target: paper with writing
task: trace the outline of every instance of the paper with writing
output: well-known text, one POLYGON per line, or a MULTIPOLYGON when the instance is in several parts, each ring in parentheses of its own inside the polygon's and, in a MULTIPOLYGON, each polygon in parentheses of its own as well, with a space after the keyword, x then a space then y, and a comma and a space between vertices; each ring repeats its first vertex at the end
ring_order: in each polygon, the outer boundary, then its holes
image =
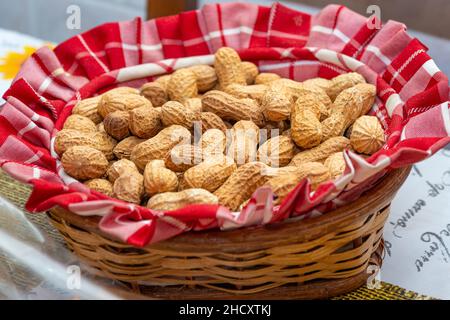
POLYGON ((414 166, 413 170, 393 201, 390 215, 385 225, 384 236, 386 243, 386 252, 380 279, 420 293, 443 299, 450 299, 450 145, 431 158, 414 166))

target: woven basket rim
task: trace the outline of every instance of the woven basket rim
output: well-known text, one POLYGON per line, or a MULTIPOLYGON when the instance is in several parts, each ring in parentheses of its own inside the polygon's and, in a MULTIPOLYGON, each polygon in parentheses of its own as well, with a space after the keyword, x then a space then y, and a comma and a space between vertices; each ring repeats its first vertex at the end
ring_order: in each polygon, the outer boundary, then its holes
MULTIPOLYGON (((276 243, 278 245, 301 241, 306 241, 316 238, 345 226, 352 222, 356 218, 367 215, 376 210, 380 210, 388 205, 409 174, 411 166, 390 170, 385 176, 377 181, 376 185, 363 193, 357 200, 317 217, 301 220, 289 220, 267 225, 249 227, 226 231, 217 230, 193 231, 181 234, 173 238, 149 245, 153 248, 177 251, 181 250, 200 251, 210 250, 217 251, 240 251, 253 250, 257 248, 267 248, 276 243), (237 249, 236 243, 240 244, 237 249)), ((61 218, 73 225, 113 241, 120 241, 106 234, 99 229, 98 224, 100 217, 84 217, 58 207, 51 210, 52 214, 61 218)))

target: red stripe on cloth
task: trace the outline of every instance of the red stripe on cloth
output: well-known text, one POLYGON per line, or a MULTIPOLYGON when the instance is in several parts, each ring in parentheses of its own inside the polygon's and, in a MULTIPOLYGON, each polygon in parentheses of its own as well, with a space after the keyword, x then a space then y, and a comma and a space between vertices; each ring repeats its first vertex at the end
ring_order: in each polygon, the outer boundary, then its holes
POLYGON ((371 39, 374 37, 378 30, 376 29, 370 29, 367 24, 364 24, 353 37, 351 41, 347 44, 341 52, 343 54, 353 57, 357 56, 358 54, 360 55, 362 51, 365 46, 369 41, 371 39), (359 44, 356 47, 355 44, 359 44))
POLYGON ((268 45, 266 35, 268 31, 268 25, 271 9, 267 7, 259 6, 256 21, 254 25, 253 30, 252 36, 249 44, 249 48, 261 47, 265 47, 268 45))
POLYGON ((184 57, 185 55, 184 47, 183 47, 181 34, 182 30, 180 28, 180 15, 174 15, 155 19, 157 30, 162 46, 162 50, 164 55, 164 59, 184 57))
POLYGON ((38 114, 46 117, 52 119, 57 119, 59 111, 57 107, 48 100, 44 98, 37 94, 33 87, 24 79, 19 79, 14 82, 4 95, 5 100, 6 99, 11 96, 15 97, 19 100, 28 105, 34 111, 38 114))
POLYGON ((210 49, 207 41, 205 40, 205 36, 202 31, 200 27, 199 20, 199 10, 193 11, 184 12, 180 14, 180 23, 182 32, 181 36, 185 46, 186 55, 190 56, 211 54, 210 49))
POLYGON ((142 19, 138 18, 137 20, 136 18, 136 42, 138 49, 138 63, 141 64, 143 63, 142 41, 142 19))
POLYGON ((398 92, 402 89, 404 85, 408 82, 415 73, 429 58, 429 57, 426 53, 427 48, 421 44, 417 39, 413 39, 404 49, 392 62, 388 67, 386 71, 383 75, 383 77, 386 81, 388 83, 398 92))
POLYGON ((285 48, 290 47, 301 47, 305 46, 311 27, 311 15, 291 9, 277 2, 272 6, 268 29, 268 46, 285 48))
POLYGON ((339 8, 337 9, 335 17, 333 22, 332 29, 335 29, 337 25, 340 13, 341 13, 344 8, 347 8, 344 6, 339 6, 339 8))
POLYGON ((225 37, 223 32, 223 28, 222 15, 221 6, 220 4, 216 4, 216 8, 218 17, 219 30, 222 43, 222 46, 227 46, 226 38, 225 37))

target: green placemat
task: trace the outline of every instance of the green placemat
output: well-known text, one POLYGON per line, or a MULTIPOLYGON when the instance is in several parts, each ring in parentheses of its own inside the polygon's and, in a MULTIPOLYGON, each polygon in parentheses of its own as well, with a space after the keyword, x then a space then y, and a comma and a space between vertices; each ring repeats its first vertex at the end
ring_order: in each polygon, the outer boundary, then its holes
MULTIPOLYGON (((333 298, 335 300, 362 300, 366 299, 371 300, 428 300, 433 298, 428 296, 422 295, 385 282, 381 282, 381 288, 375 289, 370 289, 366 287, 362 287, 354 291, 344 295, 333 298)), ((22 210, 30 192, 30 187, 17 182, 0 170, 0 195, 8 199, 22 210)), ((28 214, 29 220, 39 227, 42 230, 52 239, 64 244, 64 240, 61 236, 58 231, 53 228, 45 214, 28 214)), ((23 288, 29 286, 33 281, 32 279, 27 279, 25 274, 15 274, 14 281, 23 288)), ((1 260, 3 255, 0 255, 1 260)))

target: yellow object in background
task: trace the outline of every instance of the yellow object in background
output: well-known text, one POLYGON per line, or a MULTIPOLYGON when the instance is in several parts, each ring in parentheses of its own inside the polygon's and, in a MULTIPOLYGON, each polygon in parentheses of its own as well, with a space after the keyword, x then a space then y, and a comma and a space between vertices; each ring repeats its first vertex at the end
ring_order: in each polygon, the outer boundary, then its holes
POLYGON ((37 48, 30 46, 23 46, 24 52, 8 52, 5 56, 0 58, 0 73, 2 73, 2 78, 6 80, 13 79, 19 71, 21 67, 25 60, 29 58, 37 49, 37 48))

